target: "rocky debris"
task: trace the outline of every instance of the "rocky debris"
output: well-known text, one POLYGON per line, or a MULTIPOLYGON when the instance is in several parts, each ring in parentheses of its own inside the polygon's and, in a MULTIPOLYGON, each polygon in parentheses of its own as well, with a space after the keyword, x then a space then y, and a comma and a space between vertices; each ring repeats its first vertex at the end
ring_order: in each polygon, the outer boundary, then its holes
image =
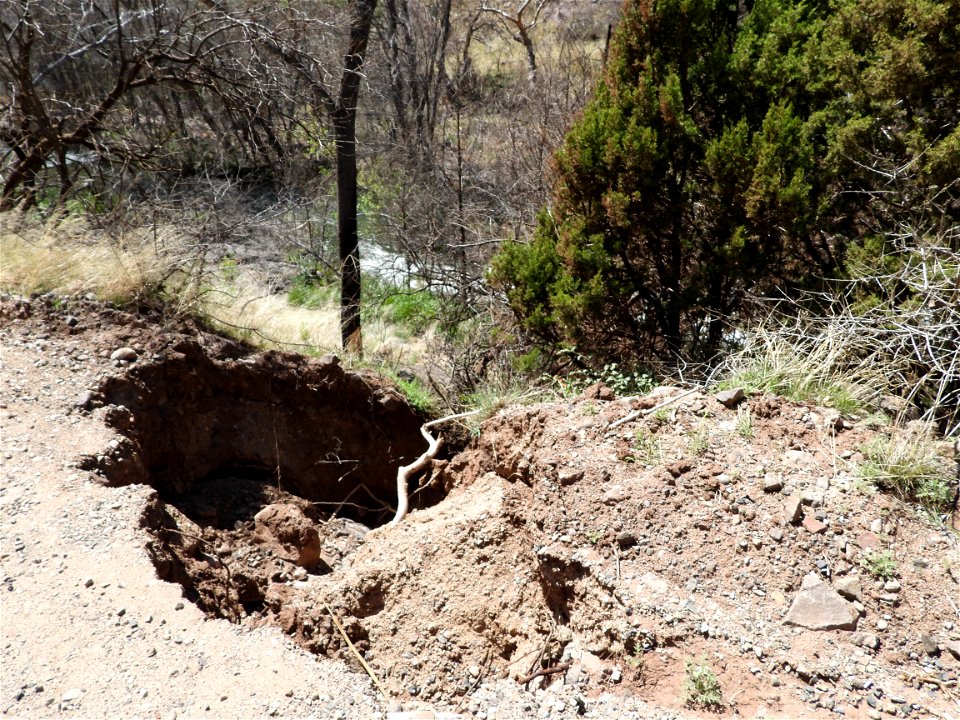
POLYGON ((138 354, 136 350, 130 347, 119 347, 110 354, 109 359, 112 361, 128 362, 128 363, 136 361, 138 358, 138 354))
POLYGON ((857 633, 852 636, 851 640, 854 645, 870 649, 875 651, 880 648, 880 642, 879 638, 876 634, 863 632, 865 633, 857 633))
POLYGON ((778 474, 769 474, 764 477, 763 490, 764 492, 771 493, 779 492, 783 489, 784 485, 782 476, 778 474))
POLYGON ((860 577, 857 575, 849 575, 835 578, 833 582, 833 587, 840 595, 848 600, 853 601, 862 602, 863 598, 863 591, 860 577))
POLYGON ((743 388, 737 388, 731 390, 721 391, 714 396, 717 402, 729 409, 733 409, 745 398, 745 394, 743 388))
POLYGON ((878 405, 880 410, 893 419, 903 422, 914 421, 920 419, 920 409, 905 399, 890 395, 885 395, 880 398, 878 405))
POLYGON ((855 630, 859 616, 854 607, 840 596, 830 585, 824 582, 816 574, 808 574, 803 580, 800 591, 794 600, 783 622, 813 630, 829 630, 834 629, 855 630))
POLYGON ((943 648, 949 652, 956 660, 960 660, 960 640, 951 640, 943 643, 943 648))
POLYGON ((922 648, 925 654, 932 656, 936 656, 940 654, 940 648, 936 638, 928 634, 923 634, 920 638, 922 648))
POLYGON ((255 536, 263 543, 276 546, 275 553, 280 557, 308 569, 317 565, 321 556, 321 539, 316 527, 304 514, 300 508, 292 504, 272 504, 265 507, 254 516, 255 526, 255 536))
POLYGON ((798 495, 793 495, 788 498, 784 504, 783 516, 786 521, 791 524, 796 524, 800 522, 804 515, 801 499, 798 495))
POLYGON ((826 531, 827 527, 824 523, 813 517, 807 516, 802 520, 802 525, 806 531, 812 534, 819 534, 826 531))

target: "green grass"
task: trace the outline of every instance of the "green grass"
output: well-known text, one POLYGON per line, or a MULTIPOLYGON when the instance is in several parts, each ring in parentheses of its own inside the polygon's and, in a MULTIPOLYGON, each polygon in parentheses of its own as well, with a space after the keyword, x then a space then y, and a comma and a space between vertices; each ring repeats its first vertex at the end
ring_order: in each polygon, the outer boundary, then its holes
POLYGON ((644 465, 649 466, 655 465, 660 462, 662 455, 660 440, 646 429, 639 429, 636 434, 628 455, 622 459, 627 462, 637 462, 644 465))
POLYGON ((711 447, 711 443, 709 431, 705 427, 701 427, 694 431, 690 434, 687 448, 690 453, 697 456, 701 456, 707 453, 711 447))
POLYGON ((889 437, 878 437, 861 448, 866 460, 857 468, 860 480, 880 490, 891 493, 905 500, 917 502, 934 511, 947 511, 953 502, 955 477, 947 462, 939 456, 931 439, 924 433, 913 432, 899 434, 889 437))
POLYGON ((748 406, 742 405, 737 407, 737 418, 735 422, 735 429, 736 433, 745 439, 753 439, 754 433, 752 414, 748 406))

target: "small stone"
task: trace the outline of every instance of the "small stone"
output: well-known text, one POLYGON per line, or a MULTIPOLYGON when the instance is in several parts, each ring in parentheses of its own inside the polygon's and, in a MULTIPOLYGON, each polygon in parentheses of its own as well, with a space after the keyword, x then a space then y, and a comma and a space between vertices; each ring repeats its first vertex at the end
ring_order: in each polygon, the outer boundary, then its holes
POLYGON ((803 511, 800 496, 794 495, 787 499, 784 505, 784 517, 786 521, 792 524, 796 524, 800 522, 803 517, 803 511))
POLYGON ((901 588, 901 584, 898 580, 894 579, 890 579, 884 583, 884 590, 888 592, 896 593, 900 592, 901 588))
POLYGON ((876 549, 880 543, 879 537, 874 532, 864 532, 857 538, 856 543, 862 550, 869 550, 876 549))
POLYGON ((883 529, 883 524, 882 520, 878 518, 873 520, 870 525, 870 532, 874 533, 879 535, 883 529))
POLYGON ((802 524, 807 531, 812 534, 819 534, 825 532, 827 526, 815 518, 808 516, 803 519, 802 524))
POLYGON ((622 548, 630 547, 636 544, 637 540, 635 535, 629 531, 623 531, 618 534, 616 538, 618 545, 622 548))
POLYGON ((955 640, 951 640, 943 643, 943 648, 947 650, 955 659, 960 660, 960 641, 955 640))
POLYGON ((615 683, 619 683, 622 679, 622 673, 619 667, 614 667, 611 673, 610 678, 611 682, 615 683))
POLYGON ((879 631, 884 631, 888 628, 889 624, 887 620, 882 618, 876 621, 876 626, 879 631))
POLYGON ((928 656, 936 656, 940 654, 940 649, 936 639, 932 636, 927 634, 923 634, 920 639, 923 650, 928 656))
POLYGON ((83 690, 80 688, 72 688, 67 690, 62 694, 61 698, 61 702, 66 703, 70 703, 80 699, 83 694, 83 690))
POLYGON ((729 409, 733 409, 744 399, 745 395, 744 391, 741 387, 736 389, 723 391, 714 396, 717 401, 729 409))
POLYGON ((579 468, 563 468, 558 473, 557 479, 560 484, 566 486, 574 484, 582 480, 584 476, 584 470, 579 468))
POLYGON ((83 581, 83 585, 85 588, 89 588, 93 586, 94 582, 93 578, 89 577, 88 577, 83 581))
POLYGON ((122 607, 116 609, 116 615, 119 617, 123 617, 126 613, 126 609, 122 607))
POLYGON ((862 647, 868 648, 875 651, 879 649, 880 645, 880 641, 877 635, 870 633, 855 633, 851 639, 853 644, 862 647))
POLYGON ((78 318, 69 314, 64 320, 65 324, 69 327, 75 327, 79 322, 78 318))
POLYGON ((852 630, 856 628, 858 617, 857 611, 831 587, 825 583, 815 574, 808 574, 804 579, 800 591, 795 598, 783 622, 813 630, 845 629, 852 630))
POLYGON ((82 410, 90 410, 92 407, 95 399, 95 395, 91 390, 86 390, 79 395, 75 401, 74 406, 82 410))
POLYGON ((778 527, 774 527, 769 530, 768 535, 774 540, 778 543, 782 541, 784 534, 782 529, 778 527))
POLYGON ((861 581, 859 576, 855 575, 835 578, 833 584, 834 589, 842 596, 848 600, 862 602, 863 596, 861 581))
POLYGON ((182 602, 177 602, 174 608, 177 611, 182 610, 184 607, 184 603, 182 602))
POLYGON ((778 492, 783 489, 784 485, 782 477, 780 475, 772 474, 765 475, 763 486, 763 491, 769 493, 778 492))
POLYGON ((130 347, 122 347, 113 351, 110 356, 110 360, 113 361, 132 362, 136 360, 138 356, 137 351, 130 347))
POLYGON ((475 665, 471 665, 468 669, 468 673, 469 673, 471 677, 475 678, 480 675, 480 670, 479 666, 475 665))

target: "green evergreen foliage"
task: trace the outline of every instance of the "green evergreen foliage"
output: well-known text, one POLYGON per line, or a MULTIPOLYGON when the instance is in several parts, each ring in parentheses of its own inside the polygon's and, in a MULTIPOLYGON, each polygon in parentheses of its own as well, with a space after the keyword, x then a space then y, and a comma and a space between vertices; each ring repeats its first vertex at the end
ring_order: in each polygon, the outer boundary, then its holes
MULTIPOLYGON (((494 262, 492 274, 526 329, 546 342, 574 344, 583 353, 619 359, 666 351, 703 356, 718 349, 730 321, 742 317, 746 293, 795 290, 842 271, 847 247, 858 243, 893 212, 891 171, 901 195, 921 202, 932 185, 960 177, 958 122, 960 83, 960 5, 949 0, 837 0, 833 1, 761 0, 739 7, 717 0, 628 0, 595 96, 570 131, 556 156, 557 176, 551 207, 542 213, 532 243, 508 243, 494 262)), ((960 193, 947 187, 947 216, 960 217, 960 193)))

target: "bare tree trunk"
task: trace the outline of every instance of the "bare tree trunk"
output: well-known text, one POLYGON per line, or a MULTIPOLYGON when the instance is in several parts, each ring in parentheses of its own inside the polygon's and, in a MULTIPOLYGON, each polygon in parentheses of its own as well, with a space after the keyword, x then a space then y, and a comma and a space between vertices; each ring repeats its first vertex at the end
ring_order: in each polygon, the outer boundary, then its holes
POLYGON ((341 272, 341 337, 344 348, 362 356, 361 315, 361 282, 357 206, 358 199, 356 145, 356 118, 361 74, 377 0, 356 0, 350 31, 350 42, 345 58, 339 93, 333 115, 336 145, 338 209, 338 238, 341 272))

